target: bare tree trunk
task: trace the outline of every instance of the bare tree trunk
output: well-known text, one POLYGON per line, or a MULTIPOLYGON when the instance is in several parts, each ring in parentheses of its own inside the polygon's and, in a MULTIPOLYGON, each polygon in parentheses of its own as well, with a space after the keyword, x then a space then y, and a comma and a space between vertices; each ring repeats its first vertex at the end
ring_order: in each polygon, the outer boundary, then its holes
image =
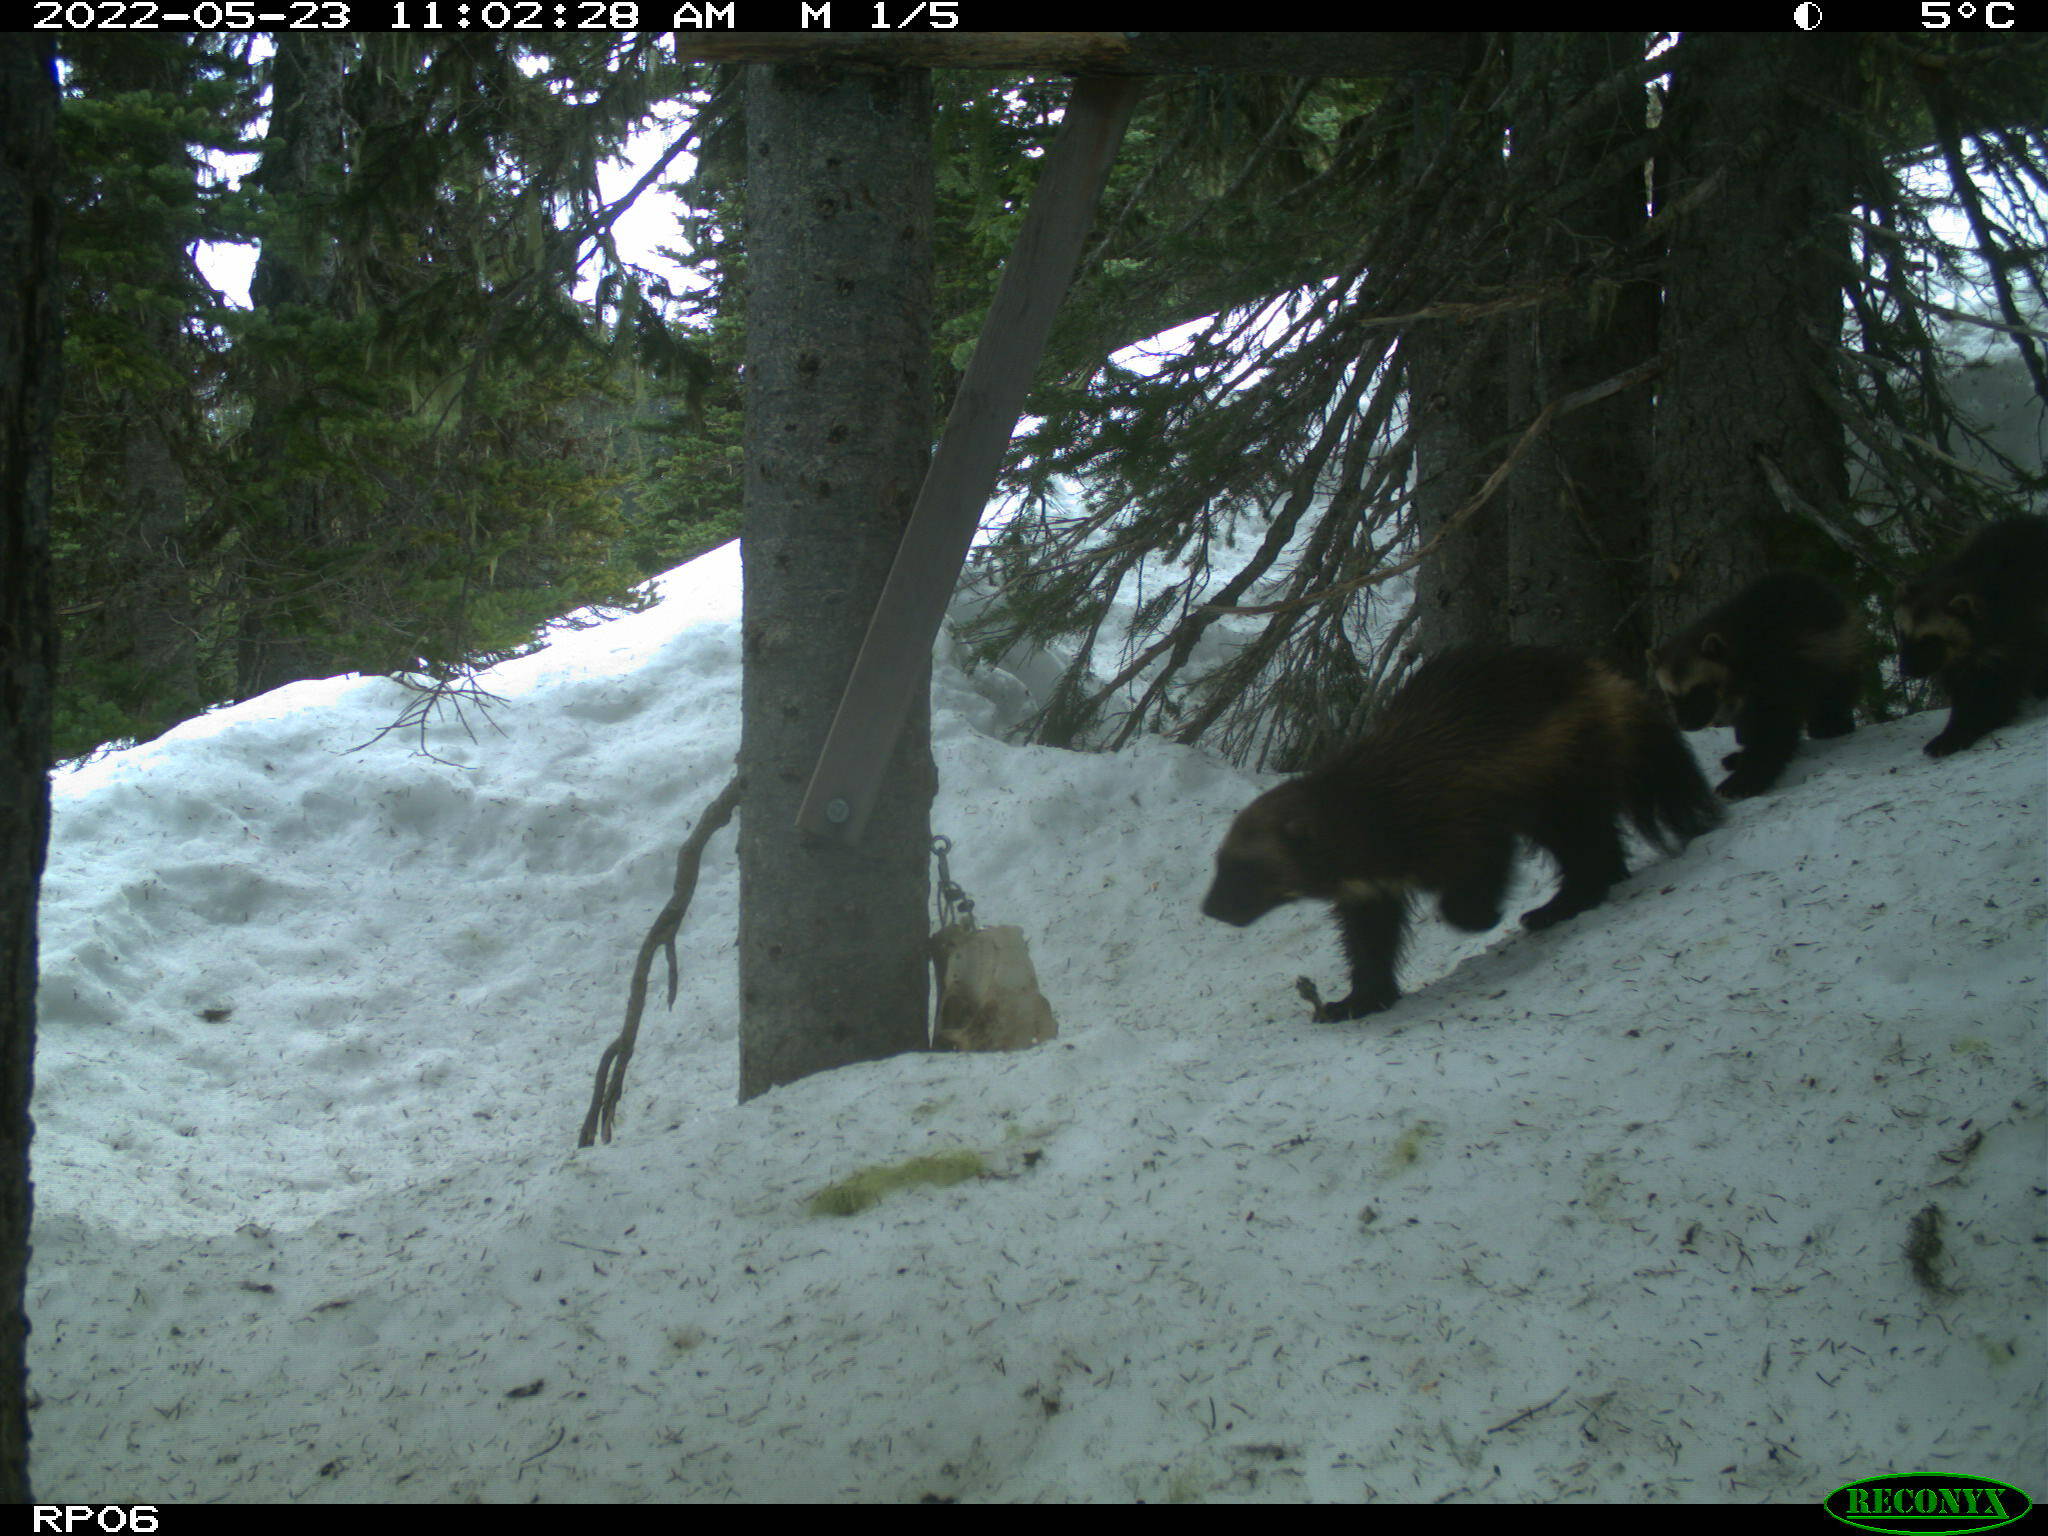
POLYGON ((50 575, 51 439, 58 400, 61 339, 57 273, 54 124, 57 95, 51 44, 45 36, 16 33, 0 38, 0 1499, 17 1505, 29 1499, 24 1297, 32 1201, 29 1175, 30 1107, 37 960, 36 901, 47 845, 49 806, 47 774, 57 635, 50 575))
MULTIPOLYGON (((1426 322, 1403 340, 1415 427, 1417 525, 1424 540, 1432 537, 1478 492, 1493 464, 1486 450, 1499 440, 1509 421, 1509 335, 1518 333, 1498 319, 1461 322, 1426 322)), ((1424 655, 1461 643, 1509 638, 1506 607, 1509 500, 1499 494, 1448 535, 1416 572, 1417 646, 1424 655)))
MULTIPOLYGON (((307 636, 318 620, 302 594, 313 580, 307 566, 327 540, 322 480, 292 467, 294 442, 319 432, 313 384, 299 350, 271 342, 250 362, 247 380, 254 402, 247 434, 247 470, 258 485, 252 519, 243 532, 244 592, 237 657, 237 692, 246 697, 326 671, 331 658, 307 636)), ((351 43, 325 35, 287 32, 278 35, 270 124, 256 180, 274 203, 275 217, 251 276, 251 303, 258 312, 298 323, 333 306, 332 221, 316 208, 316 193, 323 177, 338 174, 343 152, 343 92, 351 43)))
POLYGON ((1851 207, 1857 44, 1854 38, 1688 33, 1678 52, 1656 169, 1659 208, 1680 207, 1671 229, 1660 343, 1664 358, 1654 450, 1652 584, 1655 626, 1667 634, 1770 564, 1787 520, 1780 488, 1823 513, 1839 512, 1847 491, 1843 432, 1810 380, 1831 371, 1843 321, 1842 282, 1847 265, 1848 226, 1837 217, 1851 207))
MULTIPOLYGON (((1423 319, 1405 330, 1401 343, 1415 446, 1417 525, 1422 539, 1430 539, 1476 494, 1499 459, 1488 449, 1502 442, 1512 422, 1517 347, 1526 346, 1527 326, 1512 316, 1423 319)), ((1473 302, 1484 284, 1497 289, 1509 276, 1508 249, 1499 227, 1499 150, 1475 154, 1469 134, 1498 140, 1497 132, 1457 118, 1453 104, 1461 83, 1427 78, 1414 84, 1413 175, 1443 154, 1465 162, 1444 179, 1444 199, 1427 260, 1441 269, 1420 287, 1427 301, 1473 302)), ((1415 574, 1416 644, 1423 655, 1469 641, 1506 638, 1508 504, 1498 495, 1450 533, 1415 574)))
POLYGON ((135 522, 139 562, 123 615, 106 615, 104 621, 124 623, 139 675, 135 697, 121 701, 143 719, 167 725, 201 710, 206 702, 200 691, 196 613, 181 544, 188 514, 185 478, 162 421, 145 413, 136 420, 122 456, 127 504, 135 522))
POLYGON ((861 845, 804 840, 792 823, 923 477, 931 442, 930 350, 932 192, 930 81, 926 71, 758 65, 748 67, 746 504, 744 572, 740 969, 740 1097, 819 1071, 926 1046, 929 808, 936 780, 930 755, 928 682, 915 701, 861 845))
MULTIPOLYGON (((1505 489, 1510 534, 1507 588, 1511 639, 1522 643, 1567 645, 1635 667, 1650 636, 1637 611, 1647 544, 1651 390, 1645 386, 1625 391, 1558 420, 1505 489)), ((1570 198, 1537 223, 1519 263, 1531 284, 1586 268, 1638 235, 1647 215, 1641 158, 1601 171, 1601 162, 1644 132, 1645 93, 1635 85, 1561 141, 1518 151, 1511 167, 1522 207, 1570 198)), ((1528 345, 1514 350, 1526 364, 1515 409, 1520 417, 1645 361, 1656 349, 1657 287, 1645 278, 1574 280, 1562 298, 1530 312, 1528 345)), ((1642 61, 1646 39, 1638 33, 1517 34, 1513 71, 1529 132, 1517 134, 1518 146, 1538 138, 1591 92, 1642 61)))

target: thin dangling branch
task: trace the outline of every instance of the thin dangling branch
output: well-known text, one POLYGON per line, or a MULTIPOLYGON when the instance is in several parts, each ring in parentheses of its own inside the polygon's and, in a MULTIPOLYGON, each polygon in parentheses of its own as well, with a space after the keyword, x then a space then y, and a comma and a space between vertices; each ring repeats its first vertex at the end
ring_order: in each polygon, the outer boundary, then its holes
POLYGON ((709 805, 679 851, 673 893, 643 940, 635 965, 623 1028, 618 1037, 604 1050, 596 1075, 592 1100, 579 1136, 578 1147, 588 1147, 599 1134, 607 1145, 611 1141, 616 1108, 622 1092, 626 1068, 632 1056, 645 1001, 652 960, 657 949, 665 949, 668 961, 668 1003, 672 1006, 677 990, 677 965, 674 940, 697 883, 704 848, 711 836, 726 824, 738 804, 744 781, 736 773, 709 805))

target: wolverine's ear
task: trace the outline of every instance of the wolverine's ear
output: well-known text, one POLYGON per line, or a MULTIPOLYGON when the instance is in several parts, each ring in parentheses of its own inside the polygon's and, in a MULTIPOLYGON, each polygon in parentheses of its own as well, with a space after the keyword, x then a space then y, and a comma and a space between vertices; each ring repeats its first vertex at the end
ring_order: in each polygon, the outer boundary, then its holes
POLYGON ((1710 632, 1702 638, 1698 648, 1700 655, 1709 660, 1719 662, 1727 660, 1728 648, 1724 637, 1716 632, 1710 632))
POLYGON ((1976 594, 1965 591, 1956 593, 1947 603, 1948 612, 1958 618, 1974 622, 1979 616, 1980 604, 1976 594))

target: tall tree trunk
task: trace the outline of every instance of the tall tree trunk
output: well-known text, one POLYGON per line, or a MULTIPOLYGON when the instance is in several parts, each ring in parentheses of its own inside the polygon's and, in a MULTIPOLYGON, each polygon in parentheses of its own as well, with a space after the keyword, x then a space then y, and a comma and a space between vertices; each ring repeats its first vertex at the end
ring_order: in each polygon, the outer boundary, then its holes
POLYGON ((103 622, 124 621, 137 664, 138 686, 134 697, 122 700, 136 716, 158 730, 198 712, 206 704, 199 683, 196 610, 182 546, 187 522, 187 486, 165 421, 141 404, 123 455, 126 499, 133 518, 138 564, 123 615, 103 615, 103 622))
MULTIPOLYGON (((1647 546, 1651 390, 1640 385, 1556 420, 1507 485, 1509 637, 1518 642, 1575 646, 1635 668, 1649 637, 1638 608, 1647 546)), ((1511 166, 1523 208, 1582 188, 1535 224, 1520 257, 1523 280, 1533 284, 1585 269, 1598 255, 1625 246, 1646 222, 1644 165, 1640 157, 1600 171, 1601 163, 1644 132, 1646 93, 1634 85, 1559 141, 1536 142, 1594 90, 1641 62, 1647 39, 1640 33, 1517 34, 1513 70, 1526 124, 1511 166)), ((1654 279, 1574 281, 1564 297, 1530 312, 1515 415, 1527 420, 1547 404, 1642 363, 1656 348, 1657 291, 1654 279)))
POLYGON ((57 654, 50 570, 51 437, 58 402, 61 343, 53 169, 56 79, 48 37, 17 33, 0 37, 0 865, 0 1500, 17 1504, 29 1500, 24 1298, 32 1201, 29 1175, 30 1107, 37 957, 36 902, 47 843, 49 812, 47 770, 57 654))
POLYGON ((744 571, 740 968, 741 1098, 814 1072, 926 1045, 929 810, 934 784, 927 690, 914 703, 861 846, 815 843, 798 835, 792 822, 921 483, 931 442, 930 347, 932 201, 931 88, 926 71, 754 65, 747 70, 747 314, 744 571))
POLYGON ((1660 209, 1681 208, 1671 227, 1660 341, 1663 358, 1654 449, 1652 552, 1653 617, 1659 633, 1668 633, 1769 565, 1785 523, 1784 502, 1766 466, 1774 466, 1791 495, 1826 514, 1839 513, 1847 494, 1843 431, 1812 383, 1831 372, 1843 322, 1842 283, 1848 264, 1848 227, 1840 217, 1852 204, 1857 45, 1854 38, 1688 33, 1679 50, 1655 168, 1660 209))
MULTIPOLYGON (((1401 344, 1415 446, 1417 527, 1430 540, 1475 496, 1498 460, 1492 449, 1511 425, 1518 347, 1526 347, 1527 327, 1508 316, 1423 319, 1405 330, 1401 344)), ((1431 272, 1421 282, 1423 302, 1471 302, 1494 292, 1509 277, 1508 250, 1500 221, 1499 124, 1461 119, 1453 104, 1464 83, 1443 79, 1421 79, 1413 86, 1414 128, 1410 151, 1411 174, 1419 176, 1442 155, 1452 157, 1426 241, 1431 272)), ((1507 509, 1499 495, 1448 533, 1415 574, 1416 646, 1425 655, 1455 644, 1506 637, 1507 509)))
MULTIPOLYGON (((244 532, 244 576, 237 665, 239 695, 249 696, 325 671, 329 658, 307 635, 318 626, 317 609, 304 595, 314 579, 307 566, 327 539, 321 478, 294 467, 294 442, 319 433, 315 392, 302 347, 273 337, 245 352, 248 388, 254 402, 247 437, 247 465, 256 489, 251 522, 244 532)), ((272 109, 262 159, 254 179, 271 201, 272 221, 250 281, 252 308, 285 327, 283 336, 302 335, 306 321, 334 308, 332 223, 319 204, 322 178, 339 175, 344 146, 343 102, 349 42, 325 34, 279 33, 272 69, 272 109)))

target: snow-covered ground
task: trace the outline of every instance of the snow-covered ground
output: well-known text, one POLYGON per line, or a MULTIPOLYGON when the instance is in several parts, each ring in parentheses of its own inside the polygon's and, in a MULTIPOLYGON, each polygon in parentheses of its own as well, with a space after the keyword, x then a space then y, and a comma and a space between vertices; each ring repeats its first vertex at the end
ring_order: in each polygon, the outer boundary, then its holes
POLYGON ((1293 978, 1344 990, 1333 930, 1310 908, 1231 931, 1196 912, 1223 827, 1269 780, 1156 741, 1112 757, 1003 744, 1020 685, 941 663, 935 685, 940 830, 982 918, 1025 928, 1061 1038, 1019 1055, 905 1057, 822 1075, 737 1107, 732 833, 715 838, 680 942, 681 996, 645 1021, 613 1145, 574 1151, 599 1052, 619 1027, 631 957, 671 883, 675 845, 729 772, 738 734, 737 554, 731 545, 665 578, 666 602, 496 669, 494 726, 362 744, 408 701, 383 680, 296 684, 60 778, 44 905, 31 1351, 36 1496, 49 1501, 839 1499, 1817 1500, 1843 1481, 1887 1471, 1964 1471, 2048 1491, 2042 1232, 2048 1185, 2048 719, 2039 711, 1945 763, 1921 754, 1930 715, 1803 747, 1782 787, 1554 932, 1463 937, 1422 916, 1395 1011, 1352 1025, 1311 1024, 1293 978), (898 1192, 852 1218, 810 1217, 809 1195, 855 1170, 956 1147, 982 1154, 988 1178, 898 1192))

